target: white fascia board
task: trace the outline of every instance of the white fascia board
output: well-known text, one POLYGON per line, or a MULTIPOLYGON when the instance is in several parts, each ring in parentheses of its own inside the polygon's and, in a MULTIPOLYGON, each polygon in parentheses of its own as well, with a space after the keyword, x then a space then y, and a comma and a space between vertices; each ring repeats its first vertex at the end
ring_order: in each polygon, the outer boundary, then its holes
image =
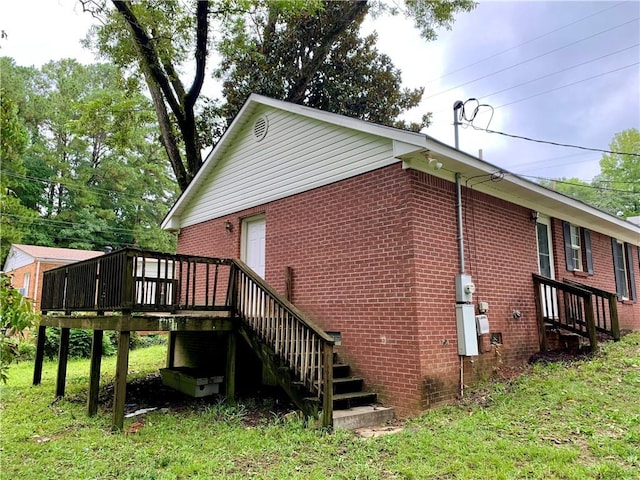
MULTIPOLYGON (((478 175, 488 175, 501 172, 505 176, 497 182, 483 182, 476 185, 470 184, 473 189, 501 199, 577 225, 582 226, 629 243, 640 246, 640 227, 620 218, 537 184, 477 158, 429 138, 427 144, 428 154, 444 164, 441 170, 433 170, 426 159, 419 154, 403 160, 403 167, 416 169, 447 180, 454 181, 456 173, 460 173, 465 180, 478 175)), ((420 149, 415 153, 423 153, 420 149)))

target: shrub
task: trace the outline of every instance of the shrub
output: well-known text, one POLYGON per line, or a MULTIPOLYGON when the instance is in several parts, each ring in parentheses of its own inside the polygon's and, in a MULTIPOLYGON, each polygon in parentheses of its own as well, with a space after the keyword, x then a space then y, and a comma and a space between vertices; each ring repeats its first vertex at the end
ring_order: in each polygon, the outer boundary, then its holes
MULTIPOLYGON (((91 355, 92 337, 93 339, 92 331, 80 329, 71 329, 69 340, 69 356, 72 358, 89 358, 91 355)), ((59 352, 60 340, 60 328, 47 329, 44 352, 47 357, 51 359, 56 358, 59 352)), ((111 343, 109 339, 109 335, 104 335, 102 345, 103 356, 112 356, 117 351, 111 343)))

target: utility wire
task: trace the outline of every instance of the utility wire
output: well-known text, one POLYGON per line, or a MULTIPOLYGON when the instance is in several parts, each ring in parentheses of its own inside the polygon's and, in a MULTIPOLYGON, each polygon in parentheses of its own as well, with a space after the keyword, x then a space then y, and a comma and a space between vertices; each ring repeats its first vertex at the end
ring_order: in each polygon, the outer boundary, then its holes
POLYGON ((602 191, 607 191, 621 193, 639 194, 640 196, 640 191, 629 190, 625 190, 603 187, 596 186, 592 185, 586 185, 560 180, 543 177, 528 175, 514 174, 520 177, 530 178, 534 179, 541 180, 563 184, 569 185, 577 187, 588 188, 595 190, 602 191))
POLYGON ((472 124, 469 125, 476 130, 484 131, 488 133, 492 133, 533 142, 547 144, 564 147, 581 149, 582 150, 592 151, 605 153, 619 155, 624 155, 640 157, 640 153, 622 152, 614 151, 603 149, 593 148, 576 145, 536 139, 524 136, 516 135, 484 128, 478 127, 472 124))
POLYGON ((550 93, 557 90, 571 86, 617 72, 634 66, 637 66, 640 62, 636 62, 613 70, 611 70, 583 79, 567 84, 544 91, 524 98, 503 104, 494 108, 494 110, 508 106, 543 95, 550 93))
POLYGON ((640 17, 638 17, 613 27, 601 31, 565 45, 535 56, 512 65, 495 71, 477 78, 449 88, 432 95, 425 97, 424 99, 430 99, 460 87, 465 86, 478 81, 527 63, 564 49, 590 39, 616 29, 637 21, 640 17))
POLYGON ((478 99, 485 99, 491 96, 511 90, 534 82, 557 74, 565 72, 569 70, 589 64, 607 57, 609 57, 633 48, 640 46, 640 43, 636 43, 636 44, 596 58, 559 70, 550 73, 504 89, 493 92, 489 94, 479 96, 478 99))
POLYGON ((567 24, 543 34, 506 49, 472 63, 441 75, 441 76, 427 81, 426 84, 429 84, 458 72, 479 64, 515 49, 547 36, 583 21, 587 19, 600 14, 606 11, 621 5, 626 2, 620 2, 611 6, 586 16, 567 24))

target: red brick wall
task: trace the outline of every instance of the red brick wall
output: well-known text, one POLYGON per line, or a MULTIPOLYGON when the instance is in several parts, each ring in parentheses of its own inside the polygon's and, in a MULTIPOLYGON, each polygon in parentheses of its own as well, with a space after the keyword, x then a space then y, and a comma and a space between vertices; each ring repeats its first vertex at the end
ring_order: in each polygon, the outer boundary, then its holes
MULTIPOLYGON (((455 184, 411 170, 404 171, 398 164, 231 215, 181 229, 178 245, 180 253, 230 257, 240 256, 241 219, 264 212, 266 220, 266 280, 280 292, 285 293, 284 267, 293 268, 293 302, 326 330, 341 332, 343 342, 337 351, 367 382, 367 388, 377 391, 384 403, 396 406, 399 415, 406 415, 454 398, 459 390, 460 365, 457 350, 454 277, 459 271, 455 184), (227 220, 234 226, 230 233, 225 227, 227 220)), ((495 348, 484 338, 484 351, 479 356, 465 359, 464 366, 466 383, 491 374, 497 368, 522 364, 539 349, 532 275, 538 271, 535 223, 530 220, 531 211, 463 187, 466 272, 472 275, 477 288, 474 301, 488 301, 490 332, 502 334, 502 344, 495 348)), ((593 233, 594 258, 601 255, 603 240, 593 233)), ((564 253, 559 244, 555 246, 556 268, 563 263, 564 253)), ((604 272, 606 261, 599 258, 595 268, 604 272)))
POLYGON ((28 291, 25 296, 30 299, 34 309, 39 311, 42 293, 43 279, 43 272, 60 266, 60 264, 44 263, 40 263, 39 271, 37 267, 37 262, 35 262, 6 273, 8 273, 12 278, 12 285, 16 288, 23 288, 24 284, 24 278, 27 273, 31 274, 28 291))
MULTIPOLYGON (((567 278, 611 292, 615 292, 616 288, 611 237, 594 231, 590 231, 593 265, 593 276, 583 272, 573 272, 567 270, 564 251, 564 243, 562 221, 557 219, 553 219, 553 235, 554 243, 556 278, 560 280, 567 278)), ((640 330, 640 302, 624 301, 618 301, 617 304, 620 326, 622 330, 640 330)), ((633 258, 631 263, 635 273, 636 290, 640 296, 640 272, 637 247, 633 246, 632 250, 633 258)))
MULTIPOLYGON (((491 373, 503 363, 510 365, 522 363, 539 348, 531 272, 537 272, 537 257, 535 224, 529 220, 531 211, 463 187, 463 220, 465 255, 465 272, 471 275, 476 288, 473 302, 484 301, 489 303, 488 319, 491 333, 501 333, 503 343, 499 348, 489 346, 489 338, 483 338, 480 356, 465 359, 465 381, 469 382, 491 373), (520 312, 520 319, 513 318, 514 311, 520 312)), ((413 215, 418 306, 417 311, 420 328, 424 399, 424 406, 452 399, 459 388, 460 369, 456 337, 454 277, 460 270, 457 240, 457 220, 455 184, 418 172, 412 172, 414 187, 413 215)))

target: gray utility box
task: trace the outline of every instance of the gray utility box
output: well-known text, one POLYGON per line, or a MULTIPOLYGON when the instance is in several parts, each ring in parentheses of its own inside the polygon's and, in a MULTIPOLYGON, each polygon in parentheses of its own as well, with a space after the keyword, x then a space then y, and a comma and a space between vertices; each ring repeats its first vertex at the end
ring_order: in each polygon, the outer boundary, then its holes
POLYGON ((219 387, 223 380, 223 376, 211 376, 199 370, 187 367, 176 367, 172 368, 166 368, 160 369, 163 383, 165 385, 193 397, 202 397, 219 393, 219 387))

